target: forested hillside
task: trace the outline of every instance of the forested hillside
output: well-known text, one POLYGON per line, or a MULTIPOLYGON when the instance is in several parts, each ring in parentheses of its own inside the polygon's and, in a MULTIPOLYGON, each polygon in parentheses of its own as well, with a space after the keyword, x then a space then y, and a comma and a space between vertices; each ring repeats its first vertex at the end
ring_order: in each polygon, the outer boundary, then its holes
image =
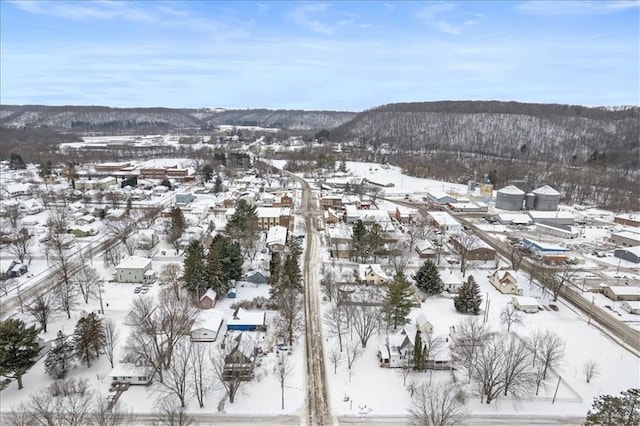
POLYGON ((374 145, 388 144, 392 150, 417 152, 452 151, 479 154, 502 158, 524 158, 528 160, 581 164, 592 161, 619 166, 626 169, 637 169, 640 161, 639 141, 640 135, 639 124, 640 108, 609 109, 547 104, 525 104, 512 102, 448 101, 441 102, 392 104, 379 107, 360 113, 352 120, 333 130, 330 135, 333 140, 344 141, 358 139, 374 145))

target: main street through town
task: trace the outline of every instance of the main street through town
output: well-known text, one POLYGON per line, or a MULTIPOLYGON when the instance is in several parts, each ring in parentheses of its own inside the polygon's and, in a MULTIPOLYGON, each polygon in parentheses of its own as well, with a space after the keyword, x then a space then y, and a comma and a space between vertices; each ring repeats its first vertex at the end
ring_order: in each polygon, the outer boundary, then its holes
POLYGON ((291 174, 294 179, 301 185, 302 193, 300 208, 298 212, 304 218, 306 230, 307 242, 304 258, 304 268, 303 272, 304 282, 305 347, 306 357, 306 402, 305 419, 307 425, 328 425, 333 423, 330 413, 327 389, 321 321, 322 321, 319 308, 319 297, 318 266, 317 261, 320 257, 319 251, 321 243, 317 230, 321 223, 321 211, 316 207, 309 184, 303 179, 291 174))

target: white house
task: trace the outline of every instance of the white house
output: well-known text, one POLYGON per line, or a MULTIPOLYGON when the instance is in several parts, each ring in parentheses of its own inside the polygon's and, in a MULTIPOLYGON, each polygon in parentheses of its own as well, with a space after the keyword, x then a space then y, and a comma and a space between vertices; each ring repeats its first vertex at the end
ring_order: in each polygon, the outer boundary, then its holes
POLYGON ((120 282, 143 283, 145 280, 145 272, 151 269, 151 259, 138 256, 131 256, 124 260, 118 265, 116 267, 116 281, 120 282))
POLYGON ((285 246, 288 232, 288 228, 283 226, 276 225, 269 228, 266 239, 266 246, 273 252, 279 252, 283 251, 285 246))
POLYGON ((220 330, 223 324, 223 311, 216 309, 206 310, 200 311, 190 331, 191 340, 201 342, 212 342, 216 341, 220 330))
POLYGON ((515 309, 523 312, 530 313, 537 313, 539 310, 539 305, 538 300, 532 297, 518 296, 513 296, 511 302, 515 309))
POLYGON ((27 200, 20 201, 18 208, 20 213, 26 215, 32 215, 40 213, 44 211, 44 207, 39 201, 32 198, 27 200))
POLYGON ((150 366, 140 366, 133 363, 117 363, 110 374, 112 382, 121 383, 125 383, 133 385, 147 385, 151 383, 153 370, 150 366))
POLYGON ((390 277, 386 275, 382 268, 380 264, 359 264, 358 275, 359 281, 369 284, 373 284, 377 285, 386 283, 390 281, 390 277))
POLYGON ((511 270, 504 270, 500 269, 495 271, 490 277, 490 283, 499 291, 503 294, 523 295, 522 290, 518 285, 515 271, 511 270))
POLYGON ((440 276, 444 286, 444 290, 448 292, 453 294, 457 294, 464 282, 464 281, 457 272, 451 269, 447 268, 440 276))

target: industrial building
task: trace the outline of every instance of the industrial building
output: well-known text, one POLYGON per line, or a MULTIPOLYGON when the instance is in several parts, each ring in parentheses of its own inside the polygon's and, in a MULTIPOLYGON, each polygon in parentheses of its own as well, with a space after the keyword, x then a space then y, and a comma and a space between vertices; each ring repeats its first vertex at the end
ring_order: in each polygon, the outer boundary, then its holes
POLYGON ((509 185, 497 191, 496 199, 495 208, 504 210, 517 211, 522 209, 525 198, 525 192, 513 185, 509 185))
POLYGON ((640 246, 636 246, 628 248, 620 249, 616 249, 614 252, 614 256, 617 258, 628 261, 634 263, 640 263, 640 246))
POLYGON ((541 187, 536 189, 532 192, 534 196, 533 205, 533 210, 544 211, 556 211, 558 208, 560 200, 560 193, 548 185, 545 185, 541 187))

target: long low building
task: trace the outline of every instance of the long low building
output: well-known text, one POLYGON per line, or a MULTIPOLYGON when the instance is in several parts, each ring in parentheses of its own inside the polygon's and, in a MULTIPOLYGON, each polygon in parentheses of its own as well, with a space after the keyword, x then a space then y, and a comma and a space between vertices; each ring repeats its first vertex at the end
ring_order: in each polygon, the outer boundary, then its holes
POLYGON ((628 261, 634 263, 640 263, 640 246, 631 247, 620 249, 616 249, 614 252, 614 256, 620 259, 628 261))
POLYGON ((618 232, 611 233, 610 240, 614 244, 623 246, 630 247, 640 246, 640 234, 635 232, 627 231, 622 231, 618 232))

